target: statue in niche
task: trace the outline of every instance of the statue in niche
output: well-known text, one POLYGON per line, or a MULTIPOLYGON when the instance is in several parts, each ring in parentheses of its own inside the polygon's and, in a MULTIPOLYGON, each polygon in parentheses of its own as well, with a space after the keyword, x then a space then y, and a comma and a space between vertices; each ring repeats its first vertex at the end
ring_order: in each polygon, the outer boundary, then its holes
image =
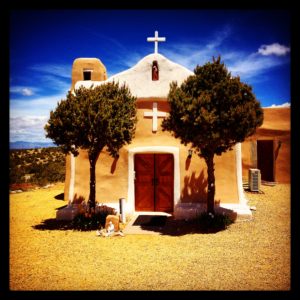
POLYGON ((152 80, 155 81, 159 80, 159 73, 157 61, 153 61, 152 68, 152 80))

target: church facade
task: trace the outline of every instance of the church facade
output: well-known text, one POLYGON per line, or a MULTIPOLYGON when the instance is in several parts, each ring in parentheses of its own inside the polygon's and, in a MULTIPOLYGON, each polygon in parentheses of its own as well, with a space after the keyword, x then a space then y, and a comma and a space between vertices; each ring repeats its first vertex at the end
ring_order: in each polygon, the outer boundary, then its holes
MULTIPOLYGON (((146 56, 131 68, 107 79, 106 69, 99 59, 91 58, 79 58, 74 61, 72 71, 72 91, 82 86, 87 88, 109 82, 115 81, 128 86, 132 94, 137 97, 137 122, 135 136, 131 144, 125 146, 120 150, 118 158, 112 158, 104 149, 99 156, 96 167, 96 202, 116 208, 119 212, 119 200, 125 197, 125 205, 124 210, 127 216, 140 212, 164 212, 173 214, 177 219, 191 219, 206 208, 207 186, 207 169, 204 159, 193 153, 189 147, 182 144, 168 132, 162 131, 161 124, 163 119, 167 116, 169 109, 167 98, 170 83, 175 80, 179 85, 189 76, 194 74, 184 67, 168 59, 157 52, 157 43, 160 39, 157 34, 153 39, 155 43, 155 53, 146 56)), ((232 150, 215 157, 216 192, 215 196, 216 210, 229 210, 241 217, 251 217, 251 213, 244 195, 242 179, 242 160, 241 145, 237 144, 232 150)), ((68 155, 66 161, 65 200, 71 204, 76 202, 78 198, 88 200, 89 194, 89 163, 86 151, 81 150, 79 156, 68 155)))

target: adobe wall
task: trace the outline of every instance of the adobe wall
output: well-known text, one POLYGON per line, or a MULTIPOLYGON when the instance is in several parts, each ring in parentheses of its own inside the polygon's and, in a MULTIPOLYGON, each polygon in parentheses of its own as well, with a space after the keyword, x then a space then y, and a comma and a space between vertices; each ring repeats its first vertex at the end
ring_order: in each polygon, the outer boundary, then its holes
MULTIPOLYGON (((96 200, 101 203, 118 202, 119 198, 123 197, 127 198, 128 188, 128 149, 137 147, 148 146, 174 146, 179 148, 180 164, 180 192, 181 198, 180 202, 186 203, 195 202, 206 202, 207 182, 207 172, 205 160, 193 154, 191 159, 188 159, 188 152, 189 148, 181 144, 179 140, 172 137, 170 133, 162 131, 160 126, 163 118, 158 118, 158 132, 152 133, 152 118, 144 118, 144 111, 152 111, 153 102, 153 98, 149 99, 142 98, 137 101, 138 112, 137 113, 138 121, 135 136, 132 143, 122 148, 118 159, 111 158, 105 150, 100 154, 96 168, 96 200)), ((235 150, 226 153, 221 156, 215 156, 216 195, 215 200, 224 203, 238 203, 238 193, 236 173, 235 150)), ((76 166, 75 187, 74 192, 78 196, 82 196, 87 200, 89 196, 89 164, 86 152, 82 150, 76 160, 76 166)), ((168 104, 165 99, 156 98, 154 101, 158 103, 158 111, 169 111, 168 104)), ((70 176, 66 176, 66 186, 67 181, 70 176)), ((69 193, 65 193, 65 198, 68 194, 69 193)), ((71 171, 67 170, 67 173, 71 171)))
POLYGON ((257 129, 256 134, 252 136, 242 143, 242 169, 244 182, 248 180, 248 168, 257 168, 256 145, 256 140, 275 140, 275 181, 282 183, 290 183, 290 119, 290 108, 264 108, 264 121, 262 126, 257 129))

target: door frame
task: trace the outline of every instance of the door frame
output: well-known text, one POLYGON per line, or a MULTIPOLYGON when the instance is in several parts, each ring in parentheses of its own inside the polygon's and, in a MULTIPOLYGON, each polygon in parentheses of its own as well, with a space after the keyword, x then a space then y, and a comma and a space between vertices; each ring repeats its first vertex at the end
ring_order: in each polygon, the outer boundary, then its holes
POLYGON ((128 201, 127 205, 129 211, 135 212, 135 185, 134 180, 135 176, 134 165, 134 155, 137 154, 154 153, 152 154, 161 153, 168 153, 173 155, 174 161, 174 187, 173 206, 174 204, 173 211, 174 211, 180 199, 180 178, 179 155, 179 148, 170 146, 149 146, 147 147, 137 147, 128 149, 128 195, 127 197, 128 201))

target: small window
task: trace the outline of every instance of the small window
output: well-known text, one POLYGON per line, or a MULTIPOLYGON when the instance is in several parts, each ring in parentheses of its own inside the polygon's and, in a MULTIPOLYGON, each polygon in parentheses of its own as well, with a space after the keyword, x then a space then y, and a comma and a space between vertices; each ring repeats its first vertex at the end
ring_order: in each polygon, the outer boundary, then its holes
POLYGON ((153 61, 152 68, 152 80, 155 81, 159 80, 159 72, 158 65, 157 61, 153 61))
POLYGON ((85 80, 91 80, 91 71, 83 71, 83 80, 87 81, 85 80))

